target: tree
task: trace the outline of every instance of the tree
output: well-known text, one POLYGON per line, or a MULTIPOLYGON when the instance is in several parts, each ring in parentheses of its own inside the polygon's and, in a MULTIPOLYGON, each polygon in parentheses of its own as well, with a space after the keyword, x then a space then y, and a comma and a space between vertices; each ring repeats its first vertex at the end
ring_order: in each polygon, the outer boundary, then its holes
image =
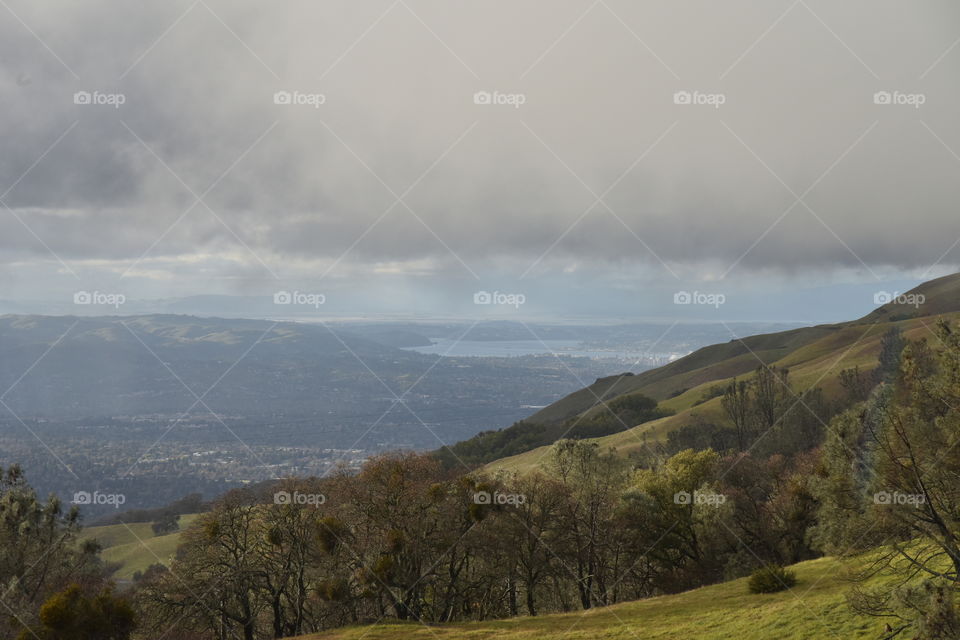
POLYGON ((906 343, 901 330, 896 326, 892 326, 881 336, 881 349, 878 358, 878 367, 873 371, 875 383, 886 382, 891 382, 898 372, 901 356, 906 343))
POLYGON ((720 457, 711 450, 701 451, 685 450, 669 458, 658 468, 637 470, 633 483, 624 500, 622 515, 624 525, 631 532, 635 547, 651 557, 655 563, 651 586, 659 592, 679 591, 692 585, 713 581, 719 576, 720 566, 718 555, 712 552, 719 524, 714 521, 719 514, 717 503, 726 501, 719 498, 706 505, 698 496, 716 497, 720 494, 711 487, 720 457))
POLYGON ((839 381, 846 394, 850 404, 855 404, 866 400, 870 392, 875 381, 875 376, 866 374, 860 371, 859 365, 855 367, 841 370, 839 376, 839 381))
POLYGON ((733 424, 737 435, 738 451, 745 451, 752 412, 752 404, 747 382, 734 378, 727 388, 721 400, 721 405, 733 424))
POLYGON ((39 626, 34 629, 23 629, 17 640, 128 640, 135 626, 135 615, 132 606, 125 598, 114 595, 110 588, 105 588, 92 597, 85 595, 80 585, 75 583, 49 598, 39 610, 39 626))
POLYGON ((565 542, 569 546, 568 557, 573 560, 579 599, 583 608, 588 609, 597 604, 607 605, 613 596, 609 589, 613 569, 614 551, 610 544, 614 539, 610 534, 616 507, 627 481, 627 464, 613 452, 601 454, 596 444, 572 440, 562 440, 554 445, 548 465, 552 473, 564 487, 568 496, 561 507, 560 520, 566 533, 565 542))
POLYGON ((857 405, 832 418, 812 480, 814 494, 819 504, 816 523, 811 530, 812 542, 824 553, 839 554, 868 548, 876 540, 869 534, 876 529, 867 519, 867 493, 872 471, 868 466, 867 433, 866 422, 876 419, 883 396, 879 396, 866 404, 857 405))
POLYGON ((265 600, 257 597, 260 577, 257 554, 258 545, 263 544, 262 531, 258 524, 262 511, 253 494, 244 490, 234 490, 223 496, 211 512, 200 517, 195 525, 183 533, 181 546, 170 570, 155 575, 153 580, 142 580, 139 601, 146 614, 148 631, 166 630, 170 619, 178 620, 178 625, 188 630, 209 632, 220 638, 231 637, 238 628, 246 640, 255 640, 257 629, 257 621, 266 604, 265 600))
MULTIPOLYGON (((275 501, 262 509, 262 521, 259 525, 258 539, 254 545, 255 559, 253 565, 259 588, 268 600, 273 638, 301 635, 306 629, 310 615, 308 604, 311 591, 311 568, 317 564, 321 551, 318 545, 318 531, 322 524, 318 498, 308 505, 275 501)), ((287 482, 280 484, 280 490, 290 495, 324 496, 320 489, 307 482, 287 482)))
POLYGON ((175 513, 166 512, 156 521, 151 526, 153 533, 158 536, 163 535, 177 531, 179 528, 179 523, 180 515, 175 513))
MULTIPOLYGON (((960 446, 960 341, 960 335, 942 320, 936 328, 936 349, 924 340, 911 343, 904 349, 895 382, 859 411, 851 412, 834 423, 846 432, 833 442, 849 447, 852 452, 841 452, 835 444, 827 462, 830 475, 841 476, 846 466, 848 479, 836 478, 829 486, 826 517, 834 519, 831 544, 842 544, 844 535, 855 538, 857 548, 877 540, 887 541, 861 579, 879 573, 893 576, 896 582, 881 589, 856 588, 851 600, 858 610, 875 615, 897 616, 908 621, 900 630, 913 627, 916 632, 926 621, 952 625, 957 611, 947 614, 933 610, 952 604, 960 589, 960 446), (916 578, 925 578, 929 583, 926 596, 918 597, 916 578), (852 525, 863 521, 867 535, 851 536, 852 525), (860 472, 856 463, 862 459, 866 473, 860 472), (946 589, 938 606, 936 595, 946 589), (867 490, 859 492, 859 505, 855 498, 861 485, 867 490)), ((893 355, 899 336, 890 333, 887 351, 893 355)))
POLYGON ((778 422, 786 410, 788 401, 792 395, 787 380, 789 370, 775 367, 760 366, 756 371, 754 383, 753 406, 759 431, 763 433, 773 428, 778 422))
POLYGON ((717 487, 725 500, 720 533, 729 533, 725 571, 733 578, 760 559, 763 563, 781 565, 791 564, 814 557, 808 541, 808 530, 816 521, 816 502, 811 490, 810 481, 814 455, 803 454, 790 458, 778 454, 762 460, 747 454, 726 457, 719 465, 724 471, 717 487))
POLYGON ((555 570, 556 554, 554 550, 563 534, 561 523, 561 512, 568 497, 563 485, 541 473, 531 473, 512 482, 510 486, 522 499, 517 505, 504 510, 498 538, 512 551, 513 560, 517 566, 524 588, 527 613, 532 616, 537 616, 536 595, 541 582, 555 570))
POLYGON ((450 476, 433 457, 415 454, 394 454, 373 458, 363 467, 355 482, 343 482, 346 519, 355 523, 355 536, 363 542, 360 548, 362 569, 368 587, 387 599, 397 618, 421 620, 424 614, 426 592, 437 576, 436 556, 449 549, 451 528, 444 502, 448 497, 442 479, 450 476))
POLYGON ((85 588, 92 588, 103 583, 105 576, 104 567, 98 556, 100 548, 95 541, 81 543, 76 540, 80 530, 79 512, 76 506, 65 512, 61 502, 55 495, 42 502, 27 483, 22 469, 15 465, 4 471, 0 468, 0 584, 4 585, 3 600, 6 606, 0 613, 0 637, 14 637, 24 625, 31 627, 37 624, 39 606, 65 584, 75 582, 85 588))

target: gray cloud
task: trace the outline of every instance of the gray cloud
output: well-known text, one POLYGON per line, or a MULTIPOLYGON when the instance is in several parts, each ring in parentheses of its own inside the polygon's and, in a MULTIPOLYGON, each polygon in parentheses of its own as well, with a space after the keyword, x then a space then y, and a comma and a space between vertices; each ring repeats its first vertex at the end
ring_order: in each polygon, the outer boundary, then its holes
MULTIPOLYGON (((36 240, 13 216, 0 209, 0 263, 68 278, 43 243, 83 277, 110 280, 151 249, 129 276, 135 281, 191 278, 241 289, 270 276, 259 260, 281 277, 316 277, 337 262, 331 276, 375 275, 380 270, 447 276, 509 272, 537 277, 572 271, 641 270, 649 276, 666 274, 660 260, 681 277, 730 277, 769 272, 825 269, 926 270, 960 237, 956 205, 960 198, 959 47, 952 50, 960 11, 954 2, 825 2, 785 2, 645 3, 610 0, 594 6, 574 1, 451 3, 410 0, 405 4, 343 2, 231 2, 130 4, 117 2, 20 2, 9 5, 41 40, 10 15, 0 23, 0 101, 3 105, 0 191, 20 179, 4 199, 43 242, 36 240), (76 90, 124 94, 121 108, 73 104, 76 90), (272 95, 279 90, 324 94, 323 106, 275 105, 272 95), (478 90, 524 94, 522 107, 473 104, 478 90), (924 95, 922 107, 873 104, 877 90, 924 95), (678 90, 724 95, 722 107, 673 104, 678 90), (78 124, 27 175, 20 177, 74 121, 78 124), (214 184, 204 201, 174 224, 192 202, 214 184), (390 205, 411 186, 403 204, 390 205)), ((960 263, 956 248, 943 261, 960 263)))

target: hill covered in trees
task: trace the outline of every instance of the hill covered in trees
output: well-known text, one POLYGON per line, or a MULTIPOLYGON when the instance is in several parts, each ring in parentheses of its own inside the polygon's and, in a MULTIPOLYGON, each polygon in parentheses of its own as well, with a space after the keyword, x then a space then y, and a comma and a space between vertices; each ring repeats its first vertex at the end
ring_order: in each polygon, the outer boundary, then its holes
MULTIPOLYGON (((449 466, 460 464, 481 464, 550 444, 564 438, 596 438, 624 431, 632 427, 664 416, 671 413, 659 408, 656 401, 640 393, 622 395, 596 407, 589 417, 568 419, 562 422, 544 424, 522 420, 508 428, 494 431, 485 431, 470 439, 439 450, 435 454, 449 466)), ((613 377, 618 380, 622 377, 634 375, 630 373, 613 377)))

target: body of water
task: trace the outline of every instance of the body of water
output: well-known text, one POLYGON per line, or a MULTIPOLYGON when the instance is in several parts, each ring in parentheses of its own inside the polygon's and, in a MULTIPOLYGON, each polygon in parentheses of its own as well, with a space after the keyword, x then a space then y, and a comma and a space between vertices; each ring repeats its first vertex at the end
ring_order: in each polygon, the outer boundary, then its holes
POLYGON ((565 356, 572 356, 594 358, 610 358, 622 360, 673 360, 683 354, 657 353, 646 353, 642 351, 593 349, 583 346, 581 342, 574 340, 543 340, 480 341, 445 339, 434 339, 434 344, 426 346, 410 347, 406 349, 426 354, 443 355, 454 357, 502 357, 555 354, 565 356))

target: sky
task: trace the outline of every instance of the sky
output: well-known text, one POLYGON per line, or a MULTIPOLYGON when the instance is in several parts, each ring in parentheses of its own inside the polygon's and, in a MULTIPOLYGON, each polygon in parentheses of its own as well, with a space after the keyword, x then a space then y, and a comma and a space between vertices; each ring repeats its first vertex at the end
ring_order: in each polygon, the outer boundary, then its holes
POLYGON ((820 322, 868 313, 878 295, 955 271, 960 260, 960 5, 953 1, 817 0, 696 1, 574 0, 179 1, 157 2, 4 0, 0 5, 0 312, 110 312, 136 301, 231 295, 319 314, 575 318, 707 318, 820 322))

